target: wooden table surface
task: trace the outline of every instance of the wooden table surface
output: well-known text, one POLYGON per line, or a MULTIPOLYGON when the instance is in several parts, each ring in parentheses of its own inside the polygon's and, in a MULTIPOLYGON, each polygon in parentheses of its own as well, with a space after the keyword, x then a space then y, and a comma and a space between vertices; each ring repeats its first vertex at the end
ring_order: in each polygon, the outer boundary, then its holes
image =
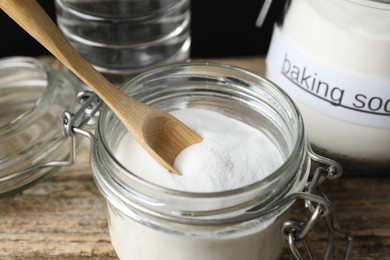
MULTIPOLYGON (((117 259, 110 242, 108 231, 105 199, 101 196, 94 183, 89 166, 89 151, 88 142, 86 139, 78 152, 77 161, 73 166, 64 168, 45 181, 17 195, 0 199, 0 259, 117 259)), ((389 192, 390 178, 381 177, 368 177, 356 176, 352 173, 348 173, 340 179, 324 184, 323 189, 334 205, 340 225, 352 233, 354 240, 352 259, 390 259, 390 197, 389 192)), ((264 59, 260 57, 241 57, 243 58, 220 59, 216 61, 232 64, 246 68, 260 74, 264 73, 264 59)), ((312 244, 316 251, 320 256, 326 244, 326 232, 321 225, 310 233, 312 244)), ((337 241, 333 259, 343 259, 343 251, 346 245, 346 240, 342 237, 337 241)), ((293 208, 293 216, 301 220, 303 206, 293 208)), ((294 259, 286 247, 281 259, 294 259)))

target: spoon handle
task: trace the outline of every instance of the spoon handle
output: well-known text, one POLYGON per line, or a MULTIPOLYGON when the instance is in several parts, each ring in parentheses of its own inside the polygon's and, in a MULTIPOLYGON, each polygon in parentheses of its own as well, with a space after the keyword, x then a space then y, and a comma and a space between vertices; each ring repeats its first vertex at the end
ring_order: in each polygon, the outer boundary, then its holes
POLYGON ((148 106, 132 98, 114 86, 88 62, 83 58, 69 42, 57 26, 38 3, 34 0, 0 0, 0 7, 5 12, 17 23, 55 56, 59 60, 75 74, 99 96, 114 113, 140 144, 162 165, 171 171, 175 172, 173 165, 174 160, 179 153, 190 145, 200 142, 201 138, 189 128, 168 113, 148 106))
MULTIPOLYGON (((123 100, 123 94, 76 51, 56 25, 41 6, 34 0, 1 0, 0 5, 1 9, 47 49, 87 85, 96 92, 96 93, 109 107, 115 111, 115 107, 122 106, 112 101, 123 100)), ((141 105, 136 102, 132 99, 132 105, 141 105)))
POLYGON ((142 124, 142 120, 147 117, 150 112, 155 111, 142 103, 130 97, 111 83, 87 61, 78 53, 76 49, 72 46, 58 27, 39 4, 34 0, 0 0, 0 8, 18 24, 49 51, 98 95, 112 110, 121 120, 126 126, 134 134, 138 134, 139 129, 135 129, 142 124))

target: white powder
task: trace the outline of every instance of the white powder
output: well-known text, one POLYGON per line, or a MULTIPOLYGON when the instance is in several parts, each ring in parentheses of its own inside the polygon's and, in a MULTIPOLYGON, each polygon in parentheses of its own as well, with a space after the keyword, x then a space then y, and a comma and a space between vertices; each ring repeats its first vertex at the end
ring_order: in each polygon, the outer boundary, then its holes
MULTIPOLYGON (((312 143, 332 153, 354 158, 383 161, 390 161, 390 18, 390 5, 357 0, 355 4, 350 1, 318 0, 293 0, 283 23, 281 30, 284 42, 273 43, 270 47, 272 51, 267 59, 267 75, 286 90, 294 99, 303 114, 308 137, 312 143), (291 69, 294 64, 302 70, 306 65, 306 73, 311 70, 311 80, 316 76, 317 80, 327 81, 335 90, 335 94, 341 95, 340 89, 344 89, 342 105, 357 109, 355 110, 325 102, 324 99, 331 99, 331 89, 327 92, 313 93, 309 94, 299 89, 296 84, 292 84, 280 73, 285 53, 289 54, 289 58, 296 57, 291 61, 291 69), (382 10, 365 6, 369 2, 374 6, 388 9, 382 10), (271 60, 277 52, 281 54, 279 61, 271 60), (286 44, 297 50, 287 52, 286 44), (312 94, 322 95, 323 100, 312 94), (322 70, 322 66, 326 66, 327 70, 322 70), (379 112, 385 115, 374 115, 379 112)), ((299 84, 299 79, 294 82, 299 84)))
MULTIPOLYGON (((128 133, 124 136, 115 152, 116 156, 121 163, 134 173, 155 184, 183 191, 204 192, 225 191, 248 185, 264 178, 277 169, 283 162, 283 156, 274 144, 262 132, 238 121, 218 113, 199 109, 183 109, 172 113, 200 135, 204 139, 201 143, 191 146, 178 155, 174 166, 183 175, 179 176, 171 174, 154 161, 134 140, 128 133)), ((141 216, 127 216, 110 204, 108 210, 111 241, 119 258, 123 260, 252 260, 266 259, 270 260, 277 259, 282 250, 284 242, 280 229, 287 214, 277 217, 281 212, 261 218, 257 218, 240 224, 209 226, 199 226, 171 223, 161 220, 157 220, 157 227, 149 223, 145 223, 141 216)))
POLYGON ((277 169, 284 162, 281 153, 265 134, 248 125, 218 113, 199 109, 182 109, 171 113, 200 135, 204 139, 201 143, 190 146, 178 155, 173 166, 181 173, 181 176, 171 174, 150 157, 129 134, 125 135, 121 141, 115 153, 118 160, 127 168, 144 179, 156 184, 176 190, 196 192, 211 192, 231 190, 251 184, 262 179, 277 169))
MULTIPOLYGON (((111 206, 108 209, 111 241, 118 257, 122 260, 258 260, 262 259, 267 260, 276 260, 280 256, 285 242, 280 230, 283 223, 286 219, 287 215, 283 215, 279 218, 274 218, 265 223, 258 220, 253 220, 249 230, 244 230, 240 232, 240 225, 226 230, 222 227, 181 226, 180 228, 186 230, 187 234, 183 235, 160 230, 137 222, 120 212, 111 206)), ((177 225, 173 224, 171 225, 177 228, 177 225)))

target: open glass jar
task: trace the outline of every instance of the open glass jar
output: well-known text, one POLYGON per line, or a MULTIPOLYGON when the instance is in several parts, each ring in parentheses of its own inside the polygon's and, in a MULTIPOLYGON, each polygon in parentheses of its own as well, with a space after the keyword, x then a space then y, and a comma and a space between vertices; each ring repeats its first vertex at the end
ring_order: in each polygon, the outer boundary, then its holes
MULTIPOLYGON (((143 74, 122 86, 122 90, 145 103, 167 111, 188 108, 200 108, 221 113, 250 125, 262 132, 277 146, 285 160, 279 168, 261 180, 241 188, 220 192, 205 193, 180 191, 167 188, 151 182, 130 171, 118 160, 116 153, 120 140, 127 131, 108 107, 104 106, 99 115, 98 125, 94 137, 90 132, 79 130, 75 131, 91 139, 91 165, 96 184, 107 200, 111 241, 119 258, 151 260, 158 259, 180 260, 205 259, 221 260, 240 259, 252 260, 265 259, 278 259, 284 245, 284 235, 288 240, 295 257, 301 256, 295 245, 296 240, 302 241, 319 218, 329 219, 332 215, 329 200, 317 194, 317 187, 326 178, 337 178, 343 172, 338 164, 315 155, 311 151, 306 138, 301 117, 293 102, 279 87, 261 77, 241 69, 228 66, 205 63, 187 63, 155 69, 143 74), (290 207, 296 199, 304 199, 312 212, 310 220, 297 222, 287 221, 290 207), (311 158, 331 165, 326 169, 317 170, 313 181, 308 184, 311 158)), ((328 226, 334 231, 336 227, 328 226)))
MULTIPOLYGON (((215 260, 244 259, 276 259, 281 253, 286 238, 295 258, 303 257, 296 244, 300 241, 306 245, 307 235, 319 219, 325 219, 332 243, 336 234, 341 232, 336 224, 330 201, 317 189, 324 180, 338 178, 343 171, 337 163, 314 154, 307 142, 301 117, 295 105, 283 91, 272 83, 254 74, 238 68, 206 63, 188 63, 152 70, 123 85, 123 91, 146 103, 168 111, 187 108, 200 108, 220 112, 250 125, 266 134, 280 151, 285 160, 279 168, 261 180, 237 189, 220 192, 199 193, 174 190, 149 182, 125 168, 115 155, 121 136, 127 132, 114 114, 106 106, 101 110, 95 136, 84 128, 88 122, 100 108, 102 102, 94 103, 96 97, 95 93, 78 108, 76 96, 77 84, 69 74, 53 69, 45 63, 32 58, 16 57, 0 60, 1 121, 0 128, 1 161, 0 176, 0 196, 8 195, 30 186, 48 177, 60 167, 72 164, 75 156, 75 140, 77 135, 83 135, 91 140, 91 165, 96 183, 107 200, 111 241, 120 259, 211 259, 215 260), (310 218, 297 221, 288 220, 290 207, 297 200, 304 200, 310 218), (308 182, 311 159, 329 165, 315 171, 312 179, 308 182)), ((350 242, 345 254, 350 255, 351 247, 350 242)), ((332 244, 326 250, 327 255, 331 254, 332 244)), ((309 257, 314 254, 308 250, 309 257)))
POLYGON ((66 160, 70 153, 69 146, 69 141, 63 133, 63 126, 62 117, 64 111, 76 109, 76 92, 77 88, 72 78, 67 74, 53 68, 44 62, 33 58, 25 57, 11 57, 0 59, 0 197, 15 193, 44 179, 56 171, 66 160))

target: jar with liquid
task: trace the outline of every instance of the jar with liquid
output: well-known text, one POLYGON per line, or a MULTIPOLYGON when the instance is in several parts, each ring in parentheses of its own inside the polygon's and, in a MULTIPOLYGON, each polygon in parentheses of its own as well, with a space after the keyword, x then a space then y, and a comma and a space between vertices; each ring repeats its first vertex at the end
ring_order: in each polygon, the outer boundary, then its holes
POLYGON ((267 68, 267 76, 283 88, 293 99, 298 106, 303 116, 308 137, 317 152, 340 162, 353 174, 390 174, 390 168, 390 2, 385 0, 293 0, 286 2, 286 7, 282 19, 275 26, 266 62, 267 68))
POLYGON ((143 74, 122 86, 122 90, 137 99, 147 104, 169 112, 190 109, 199 109, 219 113, 244 123, 263 133, 274 146, 283 160, 281 164, 263 178, 237 188, 220 191, 200 191, 182 190, 166 186, 162 180, 166 176, 158 175, 153 180, 146 177, 162 174, 158 172, 149 172, 149 163, 139 163, 138 154, 132 153, 131 145, 123 145, 124 139, 129 133, 107 106, 102 107, 94 138, 87 134, 91 139, 91 166, 96 185, 107 200, 110 238, 115 251, 120 259, 166 260, 231 260, 244 259, 249 260, 276 259, 281 255, 288 230, 292 231, 292 241, 300 228, 288 228, 292 222, 288 222, 290 205, 303 193, 307 192, 307 182, 313 157, 308 145, 300 113, 287 95, 274 84, 256 75, 241 69, 228 66, 205 63, 188 63, 156 69, 143 74), (132 164, 139 164, 139 170, 133 170, 132 164))
POLYGON ((58 25, 65 35, 82 56, 88 60, 94 67, 113 82, 119 84, 146 70, 163 65, 186 61, 189 57, 191 40, 190 35, 190 0, 122 0, 118 1, 96 0, 90 1, 80 0, 76 1, 70 0, 55 0, 58 25))

